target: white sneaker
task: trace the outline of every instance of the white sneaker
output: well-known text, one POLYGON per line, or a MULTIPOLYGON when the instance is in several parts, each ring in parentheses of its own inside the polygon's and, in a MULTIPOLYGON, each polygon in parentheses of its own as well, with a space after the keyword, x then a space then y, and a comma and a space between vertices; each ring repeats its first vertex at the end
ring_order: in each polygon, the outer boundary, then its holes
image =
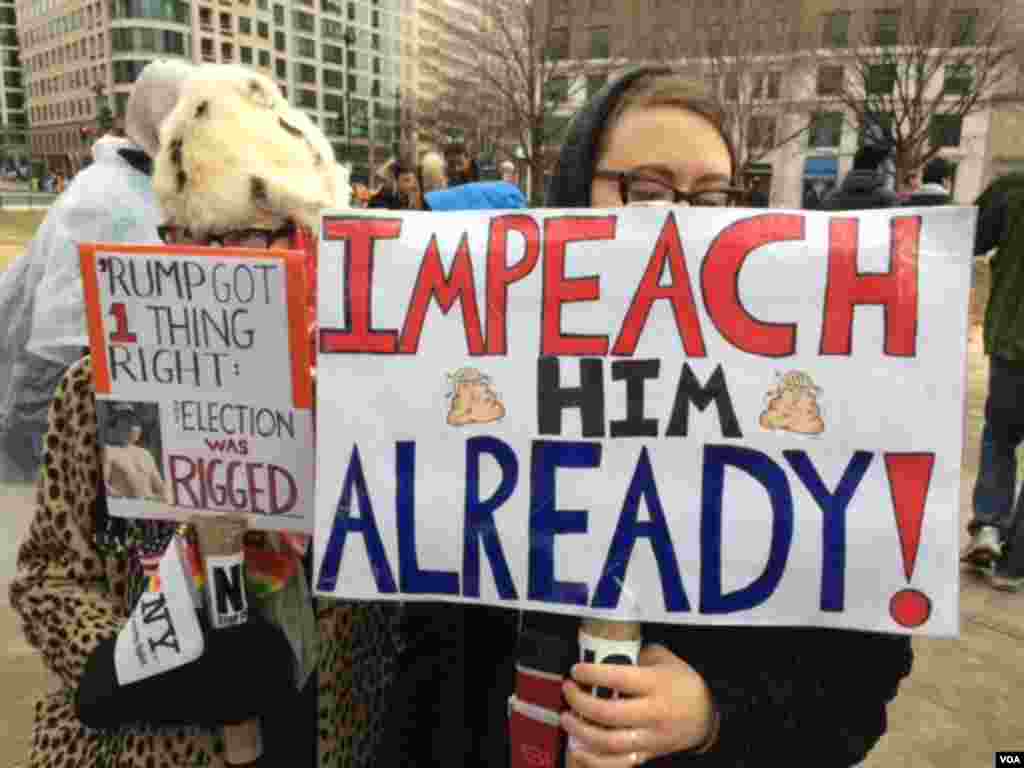
POLYGON ((992 526, 983 526, 975 533, 967 549, 962 556, 960 560, 978 568, 988 569, 1002 554, 1002 546, 998 529, 992 526))

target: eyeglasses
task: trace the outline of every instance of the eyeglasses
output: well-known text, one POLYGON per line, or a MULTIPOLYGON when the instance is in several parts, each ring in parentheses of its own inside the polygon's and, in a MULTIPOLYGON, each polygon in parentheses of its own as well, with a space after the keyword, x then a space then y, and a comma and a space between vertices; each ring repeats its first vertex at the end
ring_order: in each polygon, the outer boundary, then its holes
POLYGON ((218 233, 211 233, 204 236, 194 235, 189 229, 170 225, 161 225, 156 229, 160 238, 165 244, 177 244, 190 243, 223 247, 233 247, 263 249, 270 249, 277 241, 285 239, 290 243, 296 231, 294 224, 290 222, 275 230, 256 228, 247 228, 218 233))
POLYGON ((621 199, 625 205, 652 202, 683 203, 698 207, 725 207, 734 205, 741 200, 744 193, 742 189, 730 187, 719 187, 688 192, 678 189, 663 179, 637 172, 627 172, 599 169, 595 171, 595 177, 617 181, 621 199))

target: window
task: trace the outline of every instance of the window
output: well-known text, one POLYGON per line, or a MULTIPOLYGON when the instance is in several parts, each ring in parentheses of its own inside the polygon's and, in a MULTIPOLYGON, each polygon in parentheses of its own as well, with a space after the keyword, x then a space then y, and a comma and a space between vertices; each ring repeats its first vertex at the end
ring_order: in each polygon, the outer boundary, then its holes
POLYGON ((230 43, 222 43, 221 48, 221 54, 223 62, 229 62, 233 61, 233 45, 230 43))
POLYGON ((316 45, 313 39, 302 37, 296 37, 296 51, 299 56, 310 58, 316 58, 316 45))
POLYGON ((226 13, 220 13, 220 26, 222 31, 227 34, 231 34, 233 30, 232 17, 226 13))
POLYGON ((751 149, 767 149, 773 146, 775 138, 776 121, 774 117, 768 116, 753 116, 750 120, 748 134, 748 147, 751 149))
POLYGON ((322 58, 324 62, 338 64, 344 64, 343 51, 341 47, 324 43, 321 47, 322 51, 322 58))
POLYGON ((964 95, 969 94, 974 84, 973 77, 973 69, 971 65, 965 64, 957 64, 945 66, 943 93, 951 95, 964 95))
POLYGON ((843 84, 843 66, 837 66, 827 65, 819 67, 817 74, 817 84, 816 91, 819 96, 837 95, 841 92, 843 84))
POLYGON ((275 61, 275 71, 276 77, 283 80, 287 78, 287 62, 283 59, 277 58, 275 61))
POLYGON ((275 3, 273 11, 274 23, 278 26, 284 26, 285 22, 285 11, 284 6, 276 4, 275 3))
POLYGON ((300 107, 315 109, 317 108, 317 96, 315 91, 300 89, 297 92, 297 102, 300 107))
POLYGON ((885 10, 887 11, 877 11, 875 15, 874 44, 880 46, 887 46, 896 45, 899 41, 899 11, 885 10))
POLYGON ((838 147, 841 140, 843 117, 841 112, 826 112, 813 115, 809 130, 809 146, 814 147, 838 147))
POLYGON ((738 101, 739 97, 739 76, 735 73, 727 73, 725 77, 724 86, 724 97, 726 101, 738 101))
POLYGON ((316 67, 312 65, 304 63, 297 63, 294 65, 295 79, 301 83, 316 83, 316 67))
POLYGON ((773 71, 768 73, 766 87, 766 98, 774 100, 780 98, 781 92, 781 85, 782 73, 778 71, 773 71))
POLYGON ((177 0, 111 0, 111 15, 112 19, 129 18, 141 18, 175 22, 185 24, 189 23, 190 9, 188 3, 177 0))
POLYGON ((610 55, 610 49, 609 30, 606 26, 599 28, 592 28, 590 31, 590 58, 595 59, 607 59, 610 55))
POLYGON ((240 46, 240 63, 247 65, 253 65, 253 48, 246 46, 240 46))
POLYGON ((929 139, 932 147, 955 147, 960 145, 962 130, 962 118, 957 115, 936 115, 931 118, 929 129, 929 139))
POLYGON ((372 83, 371 92, 372 97, 380 97, 382 94, 380 80, 374 79, 372 83))
POLYGON ((277 52, 286 52, 286 34, 282 31, 275 31, 274 36, 274 47, 277 52))
POLYGON ((130 60, 113 62, 113 77, 115 84, 129 84, 134 83, 144 67, 149 62, 130 60))
POLYGON ((258 50, 258 64, 260 67, 269 68, 271 65, 270 51, 266 50, 258 50))
POLYGON ((238 30, 240 34, 248 35, 252 35, 252 20, 247 17, 239 17, 238 22, 238 30))
POLYGON ((545 92, 545 101, 556 107, 567 101, 569 93, 569 79, 566 77, 557 77, 551 79, 546 83, 545 92))
POLYGON ((257 33, 260 38, 267 39, 269 40, 269 27, 268 23, 264 22, 257 22, 257 33))
POLYGON ((588 99, 592 98, 607 82, 607 74, 603 74, 599 75, 589 75, 586 79, 586 95, 588 99))
POLYGON ((955 10, 950 14, 951 40, 951 46, 972 46, 976 44, 977 10, 955 10))
POLYGON ((325 13, 335 14, 340 16, 342 12, 342 8, 340 3, 333 0, 321 0, 321 10, 325 13))
POLYGON ((544 121, 544 142, 553 144, 557 143, 561 143, 570 121, 570 117, 559 115, 547 115, 544 121))
POLYGON ((751 87, 751 99, 764 99, 764 87, 766 75, 755 72, 752 76, 751 87))
POLYGON ((897 75, 897 70, 895 62, 888 62, 886 63, 869 65, 867 72, 866 92, 870 95, 886 95, 892 93, 895 83, 897 75))
POLYGON ((342 71, 326 68, 323 71, 323 76, 324 86, 329 88, 342 89, 344 88, 344 77, 342 71))
POLYGON ((827 48, 844 48, 848 46, 848 39, 850 14, 846 12, 829 13, 824 16, 822 47, 827 48))
POLYGON ((714 58, 722 56, 724 51, 724 35, 725 27, 721 24, 712 24, 708 27, 706 51, 708 57, 714 58))
POLYGON ((556 60, 564 59, 568 57, 569 47, 569 32, 568 28, 556 28, 550 30, 548 44, 548 55, 551 59, 556 60))
POLYGON ((337 94, 325 93, 323 97, 324 111, 331 112, 338 114, 343 113, 344 105, 343 97, 337 94))
POLYGON ((298 10, 294 10, 292 15, 294 28, 299 31, 313 33, 315 29, 314 17, 310 14, 298 10))

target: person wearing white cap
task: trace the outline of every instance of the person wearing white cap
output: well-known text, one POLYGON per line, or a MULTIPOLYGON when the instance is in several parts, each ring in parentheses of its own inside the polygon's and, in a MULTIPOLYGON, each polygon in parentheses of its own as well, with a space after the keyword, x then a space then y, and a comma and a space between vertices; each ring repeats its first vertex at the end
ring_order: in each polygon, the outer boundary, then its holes
POLYGON ((29 473, 38 461, 39 439, 46 425, 46 411, 55 386, 66 367, 79 358, 88 342, 77 245, 88 242, 131 243, 159 243, 157 228, 163 217, 150 180, 151 163, 159 148, 159 123, 173 110, 182 83, 194 67, 181 60, 157 60, 146 66, 137 80, 126 107, 125 128, 128 138, 104 136, 92 147, 93 163, 79 173, 53 204, 24 254, 0 276, 0 401, 0 433, 7 457, 29 473))
MULTIPOLYGON (((21 549, 10 596, 28 639, 63 685, 39 704, 27 768, 173 765, 221 768, 230 763, 221 735, 224 726, 260 720, 263 754, 257 765, 370 767, 383 730, 383 698, 396 665, 390 613, 371 603, 319 605, 315 614, 298 537, 261 531, 245 538, 246 590, 251 608, 247 622, 225 629, 204 632, 201 655, 128 683, 133 647, 129 617, 139 601, 147 562, 165 553, 178 525, 112 517, 107 513, 98 434, 91 359, 85 356, 67 371, 54 397, 45 444, 46 472, 40 473, 35 518, 21 549), (252 580, 269 563, 275 579, 252 580)), ((336 164, 329 142, 306 116, 289 105, 273 81, 241 66, 201 65, 184 83, 174 109, 162 122, 152 170, 153 187, 162 212, 159 230, 166 242, 253 248, 310 246, 322 208, 348 207, 348 169, 336 164)))

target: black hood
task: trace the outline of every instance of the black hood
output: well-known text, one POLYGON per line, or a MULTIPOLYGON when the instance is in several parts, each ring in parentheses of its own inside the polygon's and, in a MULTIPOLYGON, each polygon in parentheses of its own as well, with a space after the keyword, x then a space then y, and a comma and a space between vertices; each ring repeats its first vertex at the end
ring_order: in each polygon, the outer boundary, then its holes
POLYGON ((667 74, 673 70, 665 67, 640 67, 607 84, 577 113, 572 121, 560 152, 555 171, 547 188, 545 206, 563 208, 591 206, 591 185, 596 164, 600 135, 610 115, 615 108, 623 93, 637 78, 652 74, 667 74))
POLYGON ((870 193, 880 188, 885 186, 885 179, 879 172, 871 170, 854 170, 847 174, 840 188, 845 192, 859 194, 870 193))

